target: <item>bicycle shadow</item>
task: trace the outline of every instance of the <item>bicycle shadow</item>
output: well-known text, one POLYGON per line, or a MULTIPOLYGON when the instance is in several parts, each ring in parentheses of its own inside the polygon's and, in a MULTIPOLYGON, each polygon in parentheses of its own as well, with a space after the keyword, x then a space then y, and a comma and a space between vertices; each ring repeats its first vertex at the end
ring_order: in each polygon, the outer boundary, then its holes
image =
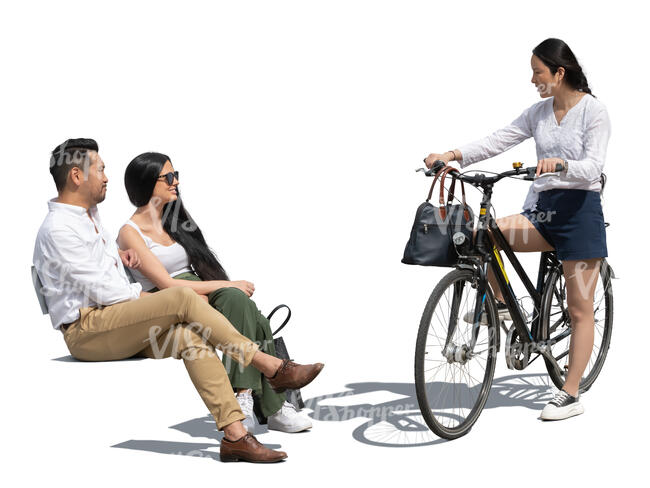
MULTIPOLYGON (((215 439, 215 442, 182 442, 145 439, 134 439, 116 444, 110 447, 151 452, 161 454, 179 455, 195 457, 206 457, 220 462, 219 446, 224 434, 217 430, 215 422, 212 415, 208 414, 168 427, 184 433, 193 438, 202 438, 215 439)), ((256 425, 252 433, 257 436, 268 432, 267 425, 256 425)), ((266 447, 272 449, 280 449, 282 445, 265 443, 258 439, 266 447)))
MULTIPOLYGON (((365 418, 369 420, 353 430, 352 437, 356 440, 365 444, 386 447, 412 447, 439 444, 446 441, 433 434, 425 422, 420 412, 415 391, 415 385, 411 383, 364 382, 344 385, 347 390, 311 398, 305 401, 305 407, 312 410, 310 417, 316 420, 340 422, 357 418, 365 418), (390 396, 390 400, 375 402, 355 402, 355 397, 364 396, 390 396)), ((494 379, 488 399, 484 408, 521 407, 540 411, 552 397, 552 388, 547 374, 522 374, 520 375, 509 375, 494 379)), ((445 383, 435 383, 429 386, 429 394, 436 395, 445 388, 445 383)))
MULTIPOLYGON (((352 437, 359 442, 380 447, 415 447, 433 445, 446 442, 431 432, 420 413, 413 383, 364 382, 347 384, 344 391, 318 396, 305 400, 305 407, 313 411, 308 415, 315 420, 341 422, 361 417, 368 420, 353 430, 352 437), (390 400, 377 402, 357 401, 362 395, 380 397, 391 396, 390 400)), ((210 439, 202 442, 185 442, 144 439, 133 439, 116 444, 110 447, 165 454, 204 457, 219 461, 219 444, 224 434, 217 430, 212 416, 208 414, 169 427, 195 438, 210 439)), ((552 396, 548 374, 520 374, 495 378, 485 408, 512 407, 522 407, 539 411, 552 396)), ((253 433, 257 436, 268 432, 267 425, 256 425, 253 433)), ((282 445, 263 443, 268 448, 279 449, 282 445)), ((445 384, 434 384, 434 388, 443 388, 445 384)))

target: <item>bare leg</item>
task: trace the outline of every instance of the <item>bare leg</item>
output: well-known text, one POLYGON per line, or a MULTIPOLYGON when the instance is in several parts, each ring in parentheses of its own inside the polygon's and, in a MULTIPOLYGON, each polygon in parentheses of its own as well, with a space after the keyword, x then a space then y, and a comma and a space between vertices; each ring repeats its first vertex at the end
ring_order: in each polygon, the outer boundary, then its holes
POLYGON ((253 356, 251 364, 266 376, 271 378, 275 374, 278 369, 282 364, 282 360, 273 356, 267 354, 260 351, 257 351, 253 356))
POLYGON ((568 309, 571 319, 571 325, 572 329, 569 352, 569 368, 564 386, 564 390, 573 396, 578 394, 580 381, 593 351, 594 335, 593 297, 600 270, 600 257, 595 259, 563 261, 563 268, 567 291, 567 299, 568 309))
MULTIPOLYGON (((516 214, 497 219, 497 224, 514 252, 531 252, 552 251, 553 247, 548 243, 530 221, 524 216, 520 214, 516 214)), ((495 276, 490 267, 488 267, 488 280, 497 299, 502 302, 504 301, 503 295, 495 276)))
POLYGON ((236 421, 228 425, 223 428, 224 435, 227 439, 231 441, 235 441, 240 439, 245 436, 248 431, 246 429, 243 425, 241 421, 236 421))

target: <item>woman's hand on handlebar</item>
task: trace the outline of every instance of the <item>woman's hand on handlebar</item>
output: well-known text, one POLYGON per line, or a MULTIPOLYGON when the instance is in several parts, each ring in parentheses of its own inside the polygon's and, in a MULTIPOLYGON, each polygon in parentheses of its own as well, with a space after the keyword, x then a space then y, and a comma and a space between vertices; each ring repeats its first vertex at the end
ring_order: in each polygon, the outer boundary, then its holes
POLYGON ((452 153, 449 151, 443 154, 432 153, 427 156, 424 160, 424 162, 428 169, 431 169, 433 166, 435 161, 440 160, 447 164, 451 161, 452 153))
POLYGON ((558 164, 564 167, 564 160, 560 158, 545 158, 547 159, 542 159, 538 161, 536 172, 537 177, 544 173, 553 173, 558 171, 558 164))

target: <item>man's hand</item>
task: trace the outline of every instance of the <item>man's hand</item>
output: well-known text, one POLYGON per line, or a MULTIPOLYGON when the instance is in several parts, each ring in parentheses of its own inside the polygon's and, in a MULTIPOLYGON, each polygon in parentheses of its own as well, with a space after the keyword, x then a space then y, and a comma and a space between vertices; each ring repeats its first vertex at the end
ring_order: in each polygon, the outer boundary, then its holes
POLYGON ((139 268, 140 264, 140 260, 136 252, 132 249, 128 249, 124 251, 118 249, 118 252, 122 261, 123 265, 133 269, 139 268))
POLYGON ((241 281, 230 281, 230 287, 238 288, 239 289, 245 293, 246 295, 250 297, 254 293, 255 289, 255 287, 253 283, 243 280, 239 280, 241 281))

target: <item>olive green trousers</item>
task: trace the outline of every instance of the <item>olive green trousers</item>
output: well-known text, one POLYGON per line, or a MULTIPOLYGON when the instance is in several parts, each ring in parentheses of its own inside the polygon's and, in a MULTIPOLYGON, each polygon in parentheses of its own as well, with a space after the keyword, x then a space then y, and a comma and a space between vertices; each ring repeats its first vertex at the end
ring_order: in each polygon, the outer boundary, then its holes
MULTIPOLYGON (((260 350, 275 357, 275 349, 269 321, 258 309, 254 301, 238 288, 229 287, 217 289, 208 295, 210 305, 224 316, 240 334, 259 345, 260 350)), ((267 417, 280 410, 285 400, 285 393, 277 393, 273 391, 270 385, 260 371, 251 366, 244 366, 224 354, 222 360, 233 389, 252 389, 260 400, 260 405, 263 415, 267 417)), ((183 273, 173 278, 187 280, 200 281, 200 278, 193 273, 183 273)))

